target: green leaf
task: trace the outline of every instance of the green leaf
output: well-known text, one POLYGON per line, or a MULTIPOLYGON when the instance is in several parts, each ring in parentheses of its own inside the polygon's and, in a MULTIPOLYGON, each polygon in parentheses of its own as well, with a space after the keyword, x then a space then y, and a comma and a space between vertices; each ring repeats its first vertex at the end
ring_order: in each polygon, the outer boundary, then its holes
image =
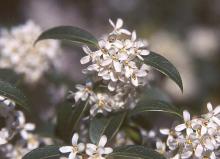
POLYGON ((20 106, 21 106, 27 109, 27 100, 24 94, 18 89, 14 86, 7 82, 0 80, 0 95, 1 95, 8 98, 12 100, 17 104, 20 106))
POLYGON ((168 103, 163 101, 157 100, 144 100, 140 101, 134 109, 130 111, 129 117, 130 116, 136 115, 144 112, 155 111, 164 112, 174 114, 182 118, 182 117, 181 113, 182 114, 179 109, 171 104, 168 103))
POLYGON ((26 154, 22 159, 60 159, 58 158, 62 155, 61 154, 59 151, 59 146, 55 146, 53 145, 51 146, 47 146, 40 148, 35 149, 26 154))
POLYGON ((147 148, 143 146, 133 145, 128 145, 130 146, 125 146, 119 147, 115 149, 114 150, 111 154, 107 155, 107 159, 138 159, 165 159, 165 157, 161 155, 157 152, 153 150, 147 148))
POLYGON ((156 69, 167 76, 171 79, 178 85, 182 92, 183 92, 183 86, 181 77, 178 71, 173 64, 168 61, 167 59, 160 55, 156 53, 152 52, 150 52, 150 54, 144 58, 144 60, 145 64, 149 65, 156 69))
POLYGON ((61 138, 65 140, 67 142, 69 142, 74 132, 74 131, 78 124, 80 120, 83 116, 85 112, 87 109, 88 105, 88 101, 86 102, 81 102, 75 105, 74 108, 69 104, 62 105, 62 107, 60 107, 60 111, 58 113, 57 131, 57 135, 61 138))
POLYGON ((90 45, 97 46, 97 39, 91 34, 89 32, 79 28, 71 26, 58 26, 60 27, 55 27, 45 31, 39 36, 35 43, 35 45, 38 41, 47 39, 51 39, 66 40, 74 43, 81 44, 86 44, 90 45))
POLYGON ((106 135, 109 141, 114 137, 119 130, 122 124, 125 119, 127 112, 121 112, 112 115, 108 117, 100 116, 102 117, 94 117, 90 123, 89 133, 90 139, 94 144, 97 144, 99 141, 101 137, 101 136, 106 135))
POLYGON ((22 79, 22 75, 18 75, 17 73, 10 69, 2 68, 4 69, 0 69, 0 79, 4 81, 6 81, 10 83, 15 84, 21 79, 22 79))

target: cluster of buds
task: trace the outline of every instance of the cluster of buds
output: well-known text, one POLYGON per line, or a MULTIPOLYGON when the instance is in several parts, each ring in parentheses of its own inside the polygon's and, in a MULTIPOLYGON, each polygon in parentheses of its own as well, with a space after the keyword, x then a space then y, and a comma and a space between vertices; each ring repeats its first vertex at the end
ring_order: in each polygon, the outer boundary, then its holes
POLYGON ((42 29, 32 21, 28 21, 26 24, 14 27, 10 30, 2 29, 0 39, 0 68, 6 68, 13 69, 16 73, 20 74, 24 74, 25 80, 30 83, 36 82, 40 79, 44 72, 50 68, 50 63, 53 62, 58 55, 59 51, 59 43, 56 41, 48 41, 40 43, 33 47, 34 42, 41 33, 42 29))
POLYGON ((109 153, 113 152, 113 149, 109 147, 105 147, 105 146, 107 142, 107 138, 104 134, 100 139, 100 140, 97 145, 90 143, 85 144, 83 143, 78 143, 79 135, 76 133, 75 133, 72 138, 72 145, 70 146, 64 146, 60 147, 59 151, 64 154, 69 153, 68 159, 75 159, 84 158, 86 155, 86 158, 91 159, 105 159, 105 155, 109 154, 109 153))
POLYGON ((168 135, 166 142, 165 144, 160 140, 156 143, 158 152, 163 153, 167 158, 178 159, 186 159, 190 158, 201 159, 201 158, 206 159, 214 159, 219 158, 220 138, 220 106, 217 106, 214 110, 211 103, 207 103, 208 113, 192 119, 190 119, 190 115, 188 111, 183 111, 184 123, 179 125, 178 125, 173 129, 161 129, 160 132, 164 135, 168 135))

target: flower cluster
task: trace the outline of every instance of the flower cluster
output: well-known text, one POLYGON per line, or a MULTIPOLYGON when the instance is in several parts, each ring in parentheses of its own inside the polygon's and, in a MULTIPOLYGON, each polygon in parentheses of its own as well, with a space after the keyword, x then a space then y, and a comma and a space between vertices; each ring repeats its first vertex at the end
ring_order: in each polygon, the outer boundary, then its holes
POLYGON ((99 142, 98 145, 93 144, 89 143, 86 144, 86 145, 82 143, 78 143, 79 135, 76 133, 75 133, 72 138, 72 146, 64 146, 60 147, 59 151, 62 153, 69 153, 68 159, 77 159, 84 158, 86 155, 88 159, 105 159, 104 155, 106 155, 112 152, 113 150, 113 149, 109 147, 105 147, 105 146, 107 142, 107 138, 105 135, 101 137, 99 142))
POLYGON ((218 151, 220 147, 220 106, 217 106, 214 110, 211 103, 207 103, 208 113, 195 118, 191 119, 188 111, 183 111, 184 123, 177 126, 173 129, 169 130, 170 129, 162 129, 159 131, 163 134, 168 136, 167 139, 166 144, 159 140, 157 143, 157 147, 158 151, 164 154, 167 158, 178 159, 196 158, 201 159, 201 158, 206 159, 214 159, 219 158, 219 153, 218 151))
POLYGON ((42 29, 32 21, 28 21, 26 24, 14 27, 10 30, 3 29, 1 32, 0 41, 0 68, 9 68, 15 70, 19 74, 24 74, 27 82, 36 82, 42 75, 45 71, 49 69, 50 64, 49 60, 53 61, 57 56, 59 52, 59 43, 56 41, 48 41, 40 43, 33 47, 34 42, 41 33, 42 29))
POLYGON ((87 69, 83 72, 88 72, 93 71, 97 72, 98 76, 104 80, 109 81, 108 86, 110 91, 114 91, 117 84, 121 82, 124 83, 131 83, 135 86, 141 85, 146 80, 142 80, 148 75, 148 66, 143 63, 143 56, 147 56, 150 52, 146 49, 147 43, 141 40, 137 40, 136 31, 131 32, 127 30, 122 28, 123 24, 122 19, 118 19, 115 25, 110 19, 109 22, 114 28, 112 32, 102 38, 98 43, 99 49, 95 51, 91 51, 87 45, 82 48, 87 55, 81 59, 81 64, 85 64, 91 62, 93 63, 87 67, 87 69))
POLYGON ((130 103, 129 104, 128 106, 132 107, 136 102, 134 97, 136 96, 136 93, 133 87, 123 87, 123 89, 116 89, 118 90, 114 93, 107 91, 101 92, 103 91, 96 91, 96 93, 93 89, 93 86, 91 82, 89 82, 85 85, 77 84, 76 87, 77 91, 75 92, 71 92, 71 96, 75 96, 74 97, 76 103, 80 101, 88 101, 89 105, 91 106, 90 111, 90 115, 94 116, 99 113, 105 114, 108 112, 117 111, 125 108, 126 104, 130 103))
POLYGON ((84 46, 83 49, 87 55, 80 60, 81 64, 92 63, 82 72, 88 75, 91 73, 96 76, 95 77, 94 83, 86 83, 86 86, 80 85, 76 85, 77 92, 71 94, 74 96, 75 102, 88 100, 89 104, 91 105, 90 114, 94 116, 98 113, 104 113, 121 110, 121 109, 134 107, 137 101, 136 97, 138 86, 142 85, 146 85, 147 81, 147 75, 150 67, 144 64, 144 56, 148 56, 149 52, 146 47, 147 47, 147 43, 142 40, 137 40, 136 33, 135 31, 131 32, 123 28, 122 29, 123 23, 122 19, 118 19, 115 25, 110 19, 109 22, 114 27, 113 31, 103 37, 98 43, 99 50, 93 51, 87 46, 84 46), (96 89, 94 85, 101 85, 106 90, 101 89, 101 91, 96 89))
POLYGON ((0 157, 2 153, 5 158, 10 158, 21 159, 23 155, 32 150, 36 148, 40 145, 40 142, 45 142, 43 141, 44 140, 31 132, 35 129, 35 125, 31 123, 26 123, 26 120, 23 112, 15 109, 16 105, 13 101, 5 97, 1 96, 0 97, 0 103, 1 101, 0 108, 0 117, 2 118, 1 122, 4 121, 3 126, 0 130, 0 157))

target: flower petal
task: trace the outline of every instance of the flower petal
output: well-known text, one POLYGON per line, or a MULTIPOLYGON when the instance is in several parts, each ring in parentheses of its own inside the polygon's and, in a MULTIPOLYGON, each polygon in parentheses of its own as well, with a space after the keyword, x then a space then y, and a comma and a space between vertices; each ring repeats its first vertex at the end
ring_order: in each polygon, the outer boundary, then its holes
POLYGON ((100 139, 99 143, 98 144, 99 147, 104 147, 107 142, 107 138, 104 134, 100 139))
POLYGON ((63 146, 59 148, 59 151, 62 153, 67 153, 72 152, 73 148, 72 146, 63 146))

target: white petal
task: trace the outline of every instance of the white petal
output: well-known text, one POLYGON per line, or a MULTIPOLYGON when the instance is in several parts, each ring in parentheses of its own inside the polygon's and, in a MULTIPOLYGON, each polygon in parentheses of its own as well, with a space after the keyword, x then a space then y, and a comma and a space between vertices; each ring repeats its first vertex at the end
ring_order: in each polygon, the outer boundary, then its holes
POLYGON ((107 138, 104 134, 100 139, 100 140, 98 144, 98 146, 103 147, 104 147, 107 142, 107 138))
POLYGON ((80 63, 82 64, 86 64, 86 63, 90 62, 90 56, 88 55, 89 56, 85 56, 80 59, 80 63))
POLYGON ((116 22, 116 24, 115 28, 118 29, 122 27, 123 25, 123 20, 120 18, 118 18, 116 22))
POLYGON ((203 148, 201 144, 199 144, 196 148, 195 153, 196 158, 197 157, 201 157, 201 156, 203 152, 203 148))
POLYGON ((35 124, 30 123, 26 123, 28 124, 25 124, 24 129, 29 130, 27 131, 31 131, 35 129, 35 124))
POLYGON ((63 146, 59 148, 59 151, 62 153, 67 153, 72 152, 73 147, 71 146, 63 146))
POLYGON ((77 145, 78 139, 79 137, 78 133, 74 133, 73 137, 72 135, 72 139, 71 142, 72 140, 72 145, 77 145))
POLYGON ((76 153, 75 152, 71 152, 68 157, 68 159, 75 159, 76 155, 76 153))
POLYGON ((127 35, 131 35, 131 32, 129 30, 125 29, 120 29, 120 33, 126 34, 127 35))
POLYGON ((135 41, 137 37, 136 32, 137 31, 133 31, 131 36, 131 40, 134 41, 135 41))
POLYGON ((151 53, 147 50, 142 50, 140 54, 144 56, 146 56, 150 54, 151 53))
POLYGON ((117 83, 115 82, 110 81, 108 85, 108 89, 111 91, 114 91, 117 83))
POLYGON ((109 147, 105 148, 104 149, 104 154, 109 154, 113 152, 113 149, 109 147))
POLYGON ((168 129, 160 129, 160 133, 164 135, 168 135, 170 132, 170 130, 168 129))
POLYGON ((214 115, 216 115, 220 113, 220 106, 217 106, 214 110, 214 115))
POLYGON ((186 129, 187 135, 189 135, 193 133, 193 130, 190 128, 188 128, 186 129))
POLYGON ((209 103, 207 103, 207 108, 210 113, 213 109, 212 105, 209 101, 209 103))
MULTIPOLYGON (((120 41, 118 40, 114 42, 114 45, 119 49, 123 48, 123 43, 120 41)), ((115 53, 115 52, 114 51, 114 53, 115 53)))
POLYGON ((111 19, 109 19, 109 23, 115 28, 115 25, 111 19))
POLYGON ((181 131, 185 129, 186 129, 186 125, 184 124, 179 124, 181 125, 177 125, 175 128, 176 131, 181 131))
POLYGON ((138 78, 136 77, 131 77, 131 81, 133 85, 137 87, 138 85, 138 78))
POLYGON ((184 110, 183 113, 184 122, 185 121, 189 121, 190 119, 190 113, 188 111, 184 110))
POLYGON ((21 132, 20 130, 20 134, 23 139, 27 139, 28 138, 28 134, 26 130, 22 130, 21 132))
POLYGON ((110 58, 107 59, 101 62, 101 65, 104 66, 110 65, 112 63, 112 59, 110 58))
POLYGON ((118 78, 116 74, 117 73, 110 72, 110 77, 113 82, 115 82, 119 79, 118 78))
POLYGON ((212 120, 218 124, 220 127, 220 119, 219 119, 216 117, 212 117, 212 120))
POLYGON ((85 144, 81 143, 79 143, 78 146, 79 153, 80 152, 84 151, 85 147, 85 144))
POLYGON ((122 64, 121 63, 117 61, 113 61, 113 64, 116 72, 121 72, 122 66, 122 64))
POLYGON ((86 54, 90 54, 91 52, 91 51, 88 46, 83 46, 83 48, 82 46, 83 50, 86 54))
POLYGON ((77 102, 78 102, 81 97, 82 97, 83 93, 82 91, 78 91, 80 92, 76 92, 74 98, 76 103, 77 102))

